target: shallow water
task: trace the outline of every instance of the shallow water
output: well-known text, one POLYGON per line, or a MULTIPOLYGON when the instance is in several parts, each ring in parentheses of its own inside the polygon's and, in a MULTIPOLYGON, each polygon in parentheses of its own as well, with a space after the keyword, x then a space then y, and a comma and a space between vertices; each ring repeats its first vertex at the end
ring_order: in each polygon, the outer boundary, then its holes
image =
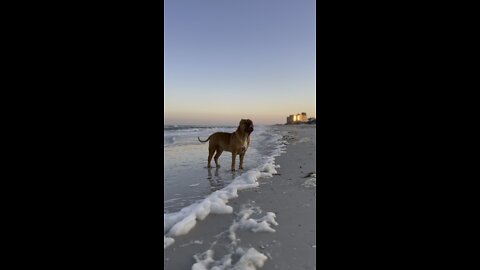
MULTIPOLYGON (((231 152, 224 152, 219 159, 220 168, 207 168, 208 147, 208 143, 202 143, 198 141, 197 136, 204 140, 211 134, 215 132, 231 132, 235 131, 236 127, 166 126, 164 132, 164 213, 172 213, 203 199, 214 191, 224 188, 238 176, 247 171, 255 168, 264 163, 271 155, 278 138, 269 126, 256 126, 254 131, 251 135, 251 144, 245 156, 244 165, 244 170, 238 170, 234 172, 230 171, 231 157, 231 152)), ((237 170, 239 163, 239 159, 237 156, 236 163, 237 170)), ((212 167, 215 164, 212 158, 212 167)))

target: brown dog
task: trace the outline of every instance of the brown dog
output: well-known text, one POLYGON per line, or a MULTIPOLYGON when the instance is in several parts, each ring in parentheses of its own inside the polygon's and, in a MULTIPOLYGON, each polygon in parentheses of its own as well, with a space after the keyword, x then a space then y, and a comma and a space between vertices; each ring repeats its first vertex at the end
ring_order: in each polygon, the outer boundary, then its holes
POLYGON ((253 122, 249 119, 241 119, 238 127, 236 131, 232 133, 217 132, 209 136, 207 140, 203 141, 198 137, 199 142, 205 142, 209 141, 208 168, 211 168, 211 160, 215 152, 216 152, 214 159, 217 167, 220 167, 218 160, 223 151, 227 151, 232 153, 232 157, 231 170, 235 172, 235 164, 236 156, 240 154, 240 162, 239 169, 243 169, 243 162, 245 154, 249 146, 250 142, 250 135, 253 130, 253 122))

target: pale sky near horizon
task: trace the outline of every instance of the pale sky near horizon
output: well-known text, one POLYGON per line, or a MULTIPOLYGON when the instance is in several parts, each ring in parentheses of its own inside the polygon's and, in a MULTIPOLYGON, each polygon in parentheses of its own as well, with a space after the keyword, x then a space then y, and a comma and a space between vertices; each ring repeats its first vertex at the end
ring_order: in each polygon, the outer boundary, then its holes
POLYGON ((164 79, 165 124, 212 124, 235 125, 243 118, 250 118, 256 124, 268 124, 285 123, 287 115, 306 112, 309 117, 316 117, 315 104, 315 93, 316 81, 315 72, 316 50, 315 0, 165 0, 164 49, 164 79))

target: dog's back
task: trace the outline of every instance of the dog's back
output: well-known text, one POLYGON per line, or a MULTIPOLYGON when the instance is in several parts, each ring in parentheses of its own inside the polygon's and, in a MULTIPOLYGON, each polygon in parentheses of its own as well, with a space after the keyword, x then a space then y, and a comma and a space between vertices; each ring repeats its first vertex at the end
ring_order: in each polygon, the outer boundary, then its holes
POLYGON ((210 136, 209 147, 215 147, 215 148, 219 147, 223 150, 230 152, 231 152, 231 139, 232 133, 222 132, 217 132, 213 134, 210 136))

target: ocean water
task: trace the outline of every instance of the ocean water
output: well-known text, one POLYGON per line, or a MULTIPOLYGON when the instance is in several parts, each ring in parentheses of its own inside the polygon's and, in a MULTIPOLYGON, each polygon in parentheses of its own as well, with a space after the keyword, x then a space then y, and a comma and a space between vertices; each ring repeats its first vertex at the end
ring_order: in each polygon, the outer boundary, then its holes
POLYGON ((237 126, 201 126, 165 125, 164 131, 164 214, 172 214, 202 201, 213 192, 224 189, 236 179, 246 177, 249 171, 261 171, 263 165, 272 164, 272 157, 278 153, 281 142, 281 134, 271 126, 256 126, 251 135, 251 144, 245 156, 243 170, 238 170, 239 157, 236 158, 236 171, 232 172, 230 168, 232 153, 224 151, 219 159, 220 168, 216 168, 213 158, 212 163, 213 168, 207 168, 208 142, 204 143, 199 142, 197 137, 205 141, 213 132, 232 132, 236 130, 237 126))

